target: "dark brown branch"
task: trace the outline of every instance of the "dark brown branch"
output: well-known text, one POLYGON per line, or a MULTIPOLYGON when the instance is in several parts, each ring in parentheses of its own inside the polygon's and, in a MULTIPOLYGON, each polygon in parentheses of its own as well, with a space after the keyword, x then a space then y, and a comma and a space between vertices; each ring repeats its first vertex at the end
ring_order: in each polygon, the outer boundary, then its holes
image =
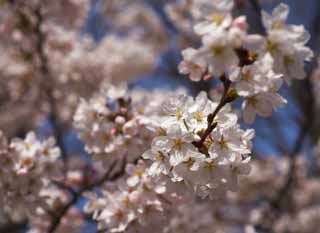
POLYGON ((205 141, 209 135, 210 135, 217 125, 217 123, 213 121, 217 115, 224 106, 228 103, 232 102, 234 99, 233 97, 229 95, 230 85, 231 87, 231 81, 224 76, 223 75, 220 79, 223 83, 224 87, 224 91, 219 103, 213 113, 209 114, 208 119, 207 117, 208 126, 204 133, 201 136, 201 137, 200 141, 197 141, 193 142, 194 147, 195 146, 201 151, 205 141))

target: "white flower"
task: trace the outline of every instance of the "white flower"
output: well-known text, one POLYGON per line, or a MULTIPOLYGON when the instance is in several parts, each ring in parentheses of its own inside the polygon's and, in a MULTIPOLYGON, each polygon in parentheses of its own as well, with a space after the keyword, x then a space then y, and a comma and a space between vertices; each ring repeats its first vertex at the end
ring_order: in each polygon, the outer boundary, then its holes
POLYGON ((235 48, 241 48, 246 40, 247 36, 247 30, 248 26, 247 24, 246 17, 245 16, 241 16, 237 18, 232 22, 232 27, 229 29, 228 38, 230 45, 235 48))
POLYGON ((194 30, 196 34, 200 35, 204 35, 208 33, 213 32, 219 28, 223 28, 223 29, 227 28, 231 25, 232 19, 231 12, 227 9, 220 8, 220 9, 217 7, 208 15, 204 17, 205 19, 206 20, 200 22, 194 26, 194 30))
POLYGON ((275 68, 274 68, 276 72, 284 74, 284 79, 288 82, 293 78, 298 79, 302 79, 305 77, 304 66, 304 61, 310 61, 313 55, 312 51, 308 48, 304 46, 304 43, 297 42, 295 37, 290 37, 290 32, 282 30, 274 30, 269 32, 267 50, 272 55, 275 60, 274 65, 275 63, 275 68))
POLYGON ((183 126, 184 124, 184 120, 187 118, 188 114, 188 109, 189 107, 192 103, 192 98, 189 97, 185 95, 181 94, 176 96, 171 96, 168 100, 163 103, 162 107, 163 113, 165 117, 163 124, 162 122, 162 127, 164 128, 168 128, 172 125, 178 125, 176 124, 183 126))
MULTIPOLYGON (((217 123, 220 129, 226 129, 234 126, 237 124, 238 118, 237 114, 232 111, 231 105, 227 104, 219 111, 219 112, 213 121, 217 123)), ((218 102, 214 102, 213 104, 214 108, 213 106, 214 110, 218 105, 219 104, 218 102)))
POLYGON ((235 86, 238 95, 246 97, 247 96, 254 95, 261 92, 265 92, 269 90, 271 85, 282 77, 282 75, 278 75, 274 74, 273 70, 273 59, 270 54, 266 54, 260 59, 251 65, 245 66, 240 69, 236 70, 230 77, 231 81, 235 82, 235 86))
POLYGON ((219 154, 211 153, 209 158, 206 158, 204 162, 202 163, 200 168, 198 177, 199 176, 198 180, 194 185, 194 189, 197 193, 201 195, 201 193, 204 187, 206 187, 206 189, 214 189, 216 190, 221 188, 223 184, 223 178, 227 176, 226 175, 228 167, 227 165, 227 161, 223 156, 219 156, 219 154))
POLYGON ((190 157, 190 152, 195 151, 195 147, 191 144, 194 140, 194 137, 192 133, 184 131, 177 125, 173 126, 171 126, 168 130, 166 136, 158 137, 154 138, 153 144, 157 144, 161 143, 162 145, 162 151, 167 154, 169 155, 169 162, 171 166, 176 166, 181 163, 188 160, 190 157))
POLYGON ((310 37, 309 33, 305 30, 303 26, 289 25, 285 24, 289 11, 288 6, 284 4, 280 4, 277 8, 275 8, 271 16, 265 12, 263 12, 263 20, 264 24, 267 29, 267 43, 266 50, 271 53, 271 54, 275 60, 275 71, 284 75, 284 78, 288 84, 291 79, 301 79, 305 78, 304 65, 304 61, 310 61, 313 56, 312 51, 304 45, 309 41, 310 37))
POLYGON ((38 152, 41 147, 41 145, 39 141, 38 141, 34 132, 29 132, 24 140, 18 138, 14 139, 10 145, 11 148, 16 152, 14 157, 15 163, 15 168, 18 174, 19 173, 26 173, 29 171, 28 170, 32 169, 36 162, 37 162, 38 156, 38 152))
POLYGON ((129 178, 127 180, 127 184, 129 187, 133 187, 139 184, 143 177, 144 173, 146 169, 145 163, 141 160, 139 160, 137 165, 129 164, 127 164, 126 169, 125 167, 126 172, 129 176, 129 178))
POLYGON ((253 123, 255 119, 256 114, 257 114, 263 117, 268 117, 272 115, 272 112, 276 110, 277 108, 282 107, 287 103, 287 101, 277 93, 269 92, 265 92, 267 93, 262 93, 252 96, 249 97, 245 99, 242 106, 243 110, 243 113, 244 121, 249 124, 253 123))
POLYGON ((76 128, 87 130, 91 132, 95 132, 95 131, 99 130, 99 121, 100 123, 109 111, 108 110, 105 106, 105 100, 99 96, 95 96, 88 102, 83 99, 80 100, 80 103, 74 116, 74 124, 76 128))
MULTIPOLYGON (((125 196, 122 196, 126 194, 118 193, 114 193, 113 195, 109 194, 106 194, 107 199, 106 200, 106 205, 101 212, 97 218, 98 221, 103 221, 108 225, 110 232, 122 232, 127 228, 129 223, 133 221, 135 217, 134 212, 127 206, 127 202, 131 202, 127 199, 129 197, 125 196)), ((104 227, 104 224, 99 224, 99 227, 102 228, 104 227)))
POLYGON ((176 166, 172 169, 172 173, 173 177, 171 178, 173 182, 178 182, 183 181, 187 184, 191 185, 191 186, 196 182, 198 182, 201 177, 198 177, 198 172, 197 172, 205 159, 205 155, 197 152, 191 151, 190 150, 190 155, 188 160, 181 163, 176 166))
POLYGON ((170 166, 169 163, 167 156, 162 151, 161 152, 162 148, 157 146, 158 141, 156 140, 154 140, 152 144, 151 149, 146 151, 142 156, 142 158, 146 159, 151 160, 153 161, 151 165, 148 170, 150 176, 156 176, 161 174, 168 174, 170 166))
POLYGON ((209 72, 215 77, 219 77, 224 74, 228 74, 232 72, 239 64, 239 60, 236 54, 233 49, 228 42, 228 32, 224 30, 219 30, 208 34, 204 36, 202 40, 204 46, 200 50, 206 60, 208 67, 209 72))
POLYGON ((232 19, 231 12, 234 5, 233 0, 224 0, 204 1, 194 1, 193 15, 197 18, 199 18, 202 20, 194 26, 194 30, 197 34, 202 35, 215 30, 218 28, 227 28, 231 23, 232 19))
POLYGON ((262 18, 264 26, 269 30, 274 29, 282 29, 286 27, 285 22, 286 21, 289 14, 289 9, 288 5, 281 3, 273 10, 272 15, 270 15, 264 11, 262 11, 262 18))
POLYGON ((41 146, 39 150, 40 158, 38 159, 45 161, 49 161, 53 162, 58 159, 61 155, 61 151, 60 148, 55 146, 56 144, 55 138, 51 137, 41 143, 41 146))
POLYGON ((182 51, 183 60, 179 65, 179 69, 180 73, 185 74, 190 74, 189 78, 193 81, 200 81, 203 77, 206 70, 206 64, 200 56, 199 57, 198 51, 192 48, 189 48, 182 51))
POLYGON ((214 109, 213 107, 213 103, 209 100, 206 93, 204 92, 200 92, 196 98, 193 104, 189 107, 188 112, 188 118, 186 119, 186 123, 190 128, 196 132, 206 129, 208 125, 208 123, 207 119, 209 114, 213 113, 214 109))
POLYGON ((218 127, 213 131, 211 135, 212 143, 209 148, 209 153, 213 154, 217 154, 223 156, 229 156, 230 153, 237 152, 243 154, 249 154, 250 152, 246 145, 243 144, 242 139, 243 131, 239 128, 238 124, 234 126, 226 129, 221 129, 218 127))

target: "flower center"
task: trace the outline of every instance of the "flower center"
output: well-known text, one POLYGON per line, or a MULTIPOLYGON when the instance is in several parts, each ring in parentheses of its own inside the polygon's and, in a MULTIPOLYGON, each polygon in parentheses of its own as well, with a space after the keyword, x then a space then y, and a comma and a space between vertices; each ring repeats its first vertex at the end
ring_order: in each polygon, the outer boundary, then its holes
POLYGON ((196 113, 195 111, 194 118, 199 122, 203 120, 203 115, 200 111, 197 111, 196 113))
POLYGON ((141 177, 142 177, 143 171, 142 173, 141 169, 136 169, 135 174, 136 176, 141 177))
POLYGON ((268 41, 267 44, 267 51, 268 51, 272 54, 276 52, 278 49, 278 44, 274 42, 270 41, 268 41))
POLYGON ((164 160, 164 156, 160 151, 156 153, 155 158, 156 161, 163 161, 164 160))
POLYGON ((207 169, 211 171, 215 169, 216 168, 216 164, 215 161, 211 160, 213 161, 209 161, 205 163, 204 168, 207 169))
POLYGON ((123 211, 121 211, 120 209, 115 212, 115 216, 118 220, 122 220, 123 219, 125 215, 124 215, 123 211))
POLYGON ((272 29, 283 29, 285 26, 286 25, 282 22, 276 22, 272 24, 272 29))
POLYGON ((218 24, 216 25, 221 25, 223 23, 224 19, 225 18, 221 15, 217 14, 215 15, 213 15, 212 19, 213 23, 218 24))
POLYGON ((180 120, 183 116, 183 111, 182 113, 181 109, 177 109, 175 115, 177 120, 180 120))
POLYGON ((284 62, 285 66, 289 66, 294 64, 295 62, 295 61, 292 57, 288 56, 284 56, 284 62))
POLYGON ((221 56, 222 55, 224 51, 224 47, 220 46, 215 46, 217 47, 213 47, 211 48, 213 55, 217 56, 221 56))
POLYGON ((248 103, 249 104, 253 106, 254 107, 256 107, 257 103, 258 102, 256 97, 255 96, 251 96, 253 97, 250 97, 247 99, 248 103))
POLYGON ((181 150, 182 149, 183 141, 179 138, 177 139, 175 139, 174 142, 174 146, 177 150, 181 150))
POLYGON ((221 138, 219 142, 217 143, 220 145, 220 149, 226 149, 228 147, 227 144, 228 143, 226 139, 225 141, 225 139, 222 135, 221 138))
POLYGON ((194 160, 190 158, 190 159, 184 162, 189 169, 192 167, 195 162, 194 160))
POLYGON ((251 79, 253 78, 252 75, 250 71, 245 71, 242 75, 242 80, 247 81, 253 80, 251 79))
POLYGON ((22 166, 25 167, 31 167, 33 163, 33 160, 30 158, 25 158, 20 162, 22 162, 22 166))

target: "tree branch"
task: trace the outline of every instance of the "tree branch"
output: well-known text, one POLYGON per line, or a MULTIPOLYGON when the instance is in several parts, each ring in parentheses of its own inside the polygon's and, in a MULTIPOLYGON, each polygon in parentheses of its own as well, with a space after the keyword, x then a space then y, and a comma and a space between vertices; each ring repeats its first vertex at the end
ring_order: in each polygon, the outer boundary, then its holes
POLYGON ((54 216, 50 226, 49 227, 47 232, 50 233, 54 233, 58 228, 63 218, 67 213, 72 206, 74 206, 83 195, 83 193, 91 190, 97 187, 98 187, 107 181, 114 181, 121 177, 124 173, 125 171, 126 159, 123 159, 122 164, 118 172, 113 173, 115 166, 116 168, 117 161, 114 161, 111 165, 108 171, 100 178, 94 182, 83 187, 80 190, 76 191, 72 188, 64 184, 58 185, 63 188, 70 192, 71 196, 71 198, 67 204, 61 209, 58 215, 54 216))
POLYGON ((228 103, 232 102, 234 98, 230 98, 229 93, 230 87, 232 82, 223 75, 220 79, 223 83, 224 89, 223 94, 218 105, 214 111, 213 113, 209 114, 207 119, 208 125, 205 131, 201 136, 201 137, 200 141, 197 141, 193 142, 193 145, 199 149, 199 151, 201 151, 206 154, 206 151, 204 147, 204 143, 208 136, 210 135, 217 125, 218 124, 214 121, 217 115, 224 106, 228 103))

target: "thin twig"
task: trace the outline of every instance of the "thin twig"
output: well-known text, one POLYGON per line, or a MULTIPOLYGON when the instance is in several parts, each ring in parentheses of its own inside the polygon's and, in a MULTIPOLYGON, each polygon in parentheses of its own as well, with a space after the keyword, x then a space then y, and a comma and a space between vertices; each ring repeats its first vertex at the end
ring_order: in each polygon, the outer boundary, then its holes
MULTIPOLYGON (((64 188, 71 192, 72 196, 70 200, 63 208, 59 213, 59 214, 54 217, 48 230, 48 233, 53 233, 59 226, 61 221, 71 207, 76 204, 80 197, 82 197, 84 193, 93 189, 100 186, 107 181, 114 181, 121 177, 124 174, 125 170, 126 161, 125 157, 122 161, 122 164, 120 168, 116 173, 112 174, 113 171, 117 164, 117 161, 114 161, 111 165, 108 171, 100 178, 94 182, 85 186, 78 191, 74 191, 72 188, 65 185, 59 185, 64 188)), ((138 159, 133 162, 133 163, 137 163, 138 159)))
POLYGON ((65 185, 59 185, 64 188, 70 191, 71 189, 71 198, 67 204, 59 211, 59 214, 53 217, 51 224, 47 231, 48 233, 52 233, 56 231, 56 230, 59 226, 63 218, 67 213, 69 209, 77 203, 80 197, 82 197, 83 193, 91 190, 101 185, 105 182, 108 181, 112 181, 117 179, 121 176, 123 175, 126 162, 124 160, 121 167, 118 172, 117 172, 112 175, 111 174, 116 166, 117 162, 118 161, 114 161, 107 172, 100 178, 96 181, 92 183, 85 186, 78 191, 74 191, 72 188, 65 185))
POLYGON ((224 91, 222 96, 218 105, 215 109, 213 113, 209 114, 208 119, 207 117, 208 126, 205 131, 201 136, 201 137, 200 141, 193 142, 193 143, 196 147, 201 148, 203 145, 208 136, 210 135, 217 125, 218 124, 214 121, 217 115, 220 111, 226 104, 230 102, 230 100, 228 97, 228 93, 231 85, 231 81, 229 80, 224 76, 223 76, 220 78, 223 83, 224 87, 224 91))

